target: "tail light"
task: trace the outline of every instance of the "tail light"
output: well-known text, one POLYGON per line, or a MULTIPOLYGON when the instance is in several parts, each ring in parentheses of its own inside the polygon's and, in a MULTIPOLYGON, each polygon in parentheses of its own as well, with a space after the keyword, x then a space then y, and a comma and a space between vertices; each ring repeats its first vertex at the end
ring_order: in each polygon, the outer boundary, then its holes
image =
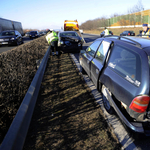
POLYGON ((130 33, 127 34, 130 35, 130 33))
POLYGON ((66 24, 64 24, 64 28, 66 28, 66 24))
POLYGON ((139 96, 135 97, 132 101, 132 102, 129 107, 131 109, 136 112, 140 113, 144 113, 146 111, 150 101, 150 97, 148 96, 139 96))
POLYGON ((113 33, 112 34, 113 36, 113 33))

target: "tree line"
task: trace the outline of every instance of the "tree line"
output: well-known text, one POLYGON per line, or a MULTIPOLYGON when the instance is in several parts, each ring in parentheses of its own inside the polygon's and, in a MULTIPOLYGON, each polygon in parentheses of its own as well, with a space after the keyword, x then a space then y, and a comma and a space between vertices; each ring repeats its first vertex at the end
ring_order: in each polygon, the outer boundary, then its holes
POLYGON ((134 25, 139 24, 139 25, 143 23, 144 19, 142 15, 142 12, 141 11, 145 10, 144 9, 141 1, 138 1, 138 3, 129 9, 128 8, 127 14, 121 14, 115 13, 108 18, 104 17, 105 16, 91 20, 88 20, 80 25, 80 28, 84 30, 88 30, 99 29, 101 27, 107 27, 116 22, 118 23, 118 27, 119 26, 134 25), (138 14, 135 14, 136 13, 138 14))

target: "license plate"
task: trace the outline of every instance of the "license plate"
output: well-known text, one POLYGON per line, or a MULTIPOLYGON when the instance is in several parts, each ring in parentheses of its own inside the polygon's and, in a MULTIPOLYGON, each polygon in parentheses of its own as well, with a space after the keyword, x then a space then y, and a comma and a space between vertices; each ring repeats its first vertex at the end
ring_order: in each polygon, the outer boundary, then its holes
POLYGON ((2 44, 8 44, 8 42, 2 42, 2 44))

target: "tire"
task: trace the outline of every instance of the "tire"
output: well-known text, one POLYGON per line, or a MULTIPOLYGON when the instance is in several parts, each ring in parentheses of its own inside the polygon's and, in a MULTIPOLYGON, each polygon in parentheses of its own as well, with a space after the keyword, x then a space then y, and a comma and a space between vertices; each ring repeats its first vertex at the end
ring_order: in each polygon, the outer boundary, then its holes
POLYGON ((16 45, 17 46, 20 44, 17 40, 16 45))
POLYGON ((107 93, 106 92, 106 88, 108 92, 109 91, 109 94, 112 95, 111 93, 103 84, 102 88, 101 93, 102 91, 102 98, 104 106, 106 110, 109 114, 114 114, 114 110, 112 106, 110 104, 108 99, 106 95, 107 93))
POLYGON ((82 74, 86 74, 86 73, 83 67, 80 65, 80 70, 82 74))

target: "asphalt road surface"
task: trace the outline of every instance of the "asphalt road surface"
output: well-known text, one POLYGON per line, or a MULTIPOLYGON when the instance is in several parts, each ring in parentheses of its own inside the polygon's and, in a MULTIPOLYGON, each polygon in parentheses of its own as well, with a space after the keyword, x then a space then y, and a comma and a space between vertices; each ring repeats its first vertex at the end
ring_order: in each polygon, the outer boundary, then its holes
MULTIPOLYGON (((6 46, 1 46, 0 49, 0 54, 7 51, 12 49, 18 46, 12 46, 4 45, 6 46)), ((33 39, 28 38, 30 37, 25 37, 24 35, 23 40, 23 42, 26 43, 32 40, 33 39)))

